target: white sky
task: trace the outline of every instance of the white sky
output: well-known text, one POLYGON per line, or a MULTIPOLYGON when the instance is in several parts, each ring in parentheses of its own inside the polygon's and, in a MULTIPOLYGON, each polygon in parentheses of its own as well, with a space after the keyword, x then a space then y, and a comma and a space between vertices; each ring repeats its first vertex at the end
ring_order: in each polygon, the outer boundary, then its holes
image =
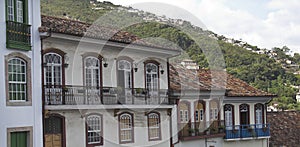
POLYGON ((142 9, 155 13, 166 11, 164 8, 168 9, 164 5, 155 9, 149 9, 146 2, 155 2, 167 4, 179 7, 180 11, 175 10, 167 12, 166 16, 173 18, 183 18, 191 21, 196 24, 199 24, 193 20, 193 15, 197 17, 206 27, 208 29, 220 35, 223 35, 229 38, 233 38, 237 40, 241 39, 253 45, 263 48, 271 49, 273 47, 281 47, 285 45, 294 51, 300 53, 300 0, 107 0, 115 4, 119 4, 125 6, 131 6, 135 8, 142 9), (190 14, 182 12, 187 10, 190 14))

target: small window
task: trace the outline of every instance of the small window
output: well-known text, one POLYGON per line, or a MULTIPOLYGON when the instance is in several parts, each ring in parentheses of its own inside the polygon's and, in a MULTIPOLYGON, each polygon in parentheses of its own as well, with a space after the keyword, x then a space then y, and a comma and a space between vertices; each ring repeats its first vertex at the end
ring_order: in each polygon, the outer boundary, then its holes
POLYGON ((185 112, 185 122, 188 122, 189 118, 188 115, 188 111, 187 110, 183 111, 185 112))
POLYGON ((183 116, 183 112, 184 111, 180 110, 180 122, 183 122, 184 121, 183 116))
POLYGON ((161 138, 160 120, 160 117, 158 113, 149 113, 148 116, 148 130, 149 138, 150 142, 152 140, 160 140, 161 138))
POLYGON ((97 114, 94 114, 87 116, 86 120, 86 124, 87 132, 86 130, 87 136, 87 146, 90 147, 96 146, 99 145, 103 145, 103 140, 102 135, 103 137, 102 124, 102 116, 97 114))
POLYGON ((195 112, 195 119, 197 123, 199 120, 199 113, 197 109, 195 112))
POLYGON ((129 143, 134 142, 134 136, 133 132, 134 134, 133 127, 133 115, 129 113, 124 113, 120 115, 119 116, 119 129, 120 129, 119 131, 120 143, 129 143))
POLYGON ((200 121, 203 121, 203 109, 201 109, 200 112, 200 121))
POLYGON ((24 6, 26 6, 26 1, 24 0, 7 0, 7 10, 6 8, 7 12, 7 20, 10 21, 14 21, 20 23, 26 23, 27 16, 28 12, 25 10, 28 9, 24 6))
POLYGON ((20 127, 18 128, 8 128, 7 131, 8 142, 7 143, 7 147, 33 147, 32 142, 33 138, 32 133, 32 127, 20 127))
POLYGON ((218 109, 214 109, 214 119, 217 120, 218 120, 218 109))

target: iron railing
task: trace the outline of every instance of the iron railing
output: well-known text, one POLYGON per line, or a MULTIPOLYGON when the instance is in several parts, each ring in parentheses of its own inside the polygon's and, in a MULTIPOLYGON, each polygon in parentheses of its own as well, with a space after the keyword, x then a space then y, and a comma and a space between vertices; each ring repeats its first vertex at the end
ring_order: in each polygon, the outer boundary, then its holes
POLYGON ((150 91, 146 89, 142 88, 135 88, 131 89, 112 87, 96 87, 80 86, 68 85, 62 86, 44 85, 44 97, 45 105, 97 105, 101 104, 108 105, 122 104, 131 105, 129 104, 136 105, 155 105, 164 104, 166 105, 171 104, 175 104, 176 99, 170 98, 171 93, 167 90, 162 89, 158 91, 150 91))
POLYGON ((29 50, 31 47, 31 25, 26 24, 12 21, 6 21, 7 42, 7 46, 13 48, 20 48, 29 50))
POLYGON ((184 137, 189 137, 200 136, 217 134, 224 133, 225 131, 224 125, 224 121, 222 120, 214 120, 212 121, 207 121, 193 122, 183 123, 179 123, 179 130, 180 128, 179 137, 182 139, 186 138, 184 137))
POLYGON ((225 139, 234 139, 243 138, 260 137, 269 137, 270 135, 270 125, 268 124, 252 124, 248 125, 242 125, 226 126, 226 134, 225 139))

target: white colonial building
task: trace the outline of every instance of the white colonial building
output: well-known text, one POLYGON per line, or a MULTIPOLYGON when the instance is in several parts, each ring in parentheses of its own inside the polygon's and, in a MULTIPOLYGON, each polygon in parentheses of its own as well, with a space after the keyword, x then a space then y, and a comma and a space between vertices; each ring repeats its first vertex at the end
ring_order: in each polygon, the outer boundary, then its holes
POLYGON ((0 3, 0 37, 0 87, 0 115, 1 119, 0 124, 0 147, 43 147, 42 124, 42 101, 40 97, 42 96, 41 90, 42 90, 40 74, 41 76, 41 59, 40 55, 41 49, 41 43, 38 28, 41 24, 40 15, 40 0, 1 0, 0 3))
POLYGON ((224 71, 211 71, 203 69, 197 70, 190 70, 182 66, 174 66, 170 71, 171 89, 180 93, 174 95, 178 95, 180 98, 177 109, 178 119, 178 139, 174 138, 176 147, 192 147, 196 146, 213 147, 250 147, 254 146, 261 147, 267 147, 270 136, 270 127, 266 120, 266 105, 275 95, 270 94, 257 89, 249 85, 245 82, 234 77, 228 74, 224 71))
POLYGON ((147 44, 136 37, 127 32, 94 26, 81 22, 46 16, 42 16, 42 26, 39 31, 49 35, 43 41, 42 55, 43 61, 43 92, 44 114, 44 142, 46 147, 90 147, 99 146, 108 147, 131 146, 158 146, 165 147, 171 145, 171 116, 172 110, 175 106, 175 99, 172 99, 169 91, 168 70, 168 59, 179 54, 180 51, 168 48, 164 48, 153 45, 147 44))

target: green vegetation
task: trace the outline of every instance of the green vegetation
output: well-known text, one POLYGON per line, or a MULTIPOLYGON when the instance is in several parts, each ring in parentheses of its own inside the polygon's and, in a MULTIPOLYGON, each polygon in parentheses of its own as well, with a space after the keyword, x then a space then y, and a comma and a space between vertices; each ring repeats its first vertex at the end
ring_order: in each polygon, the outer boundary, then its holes
MULTIPOLYGON (((144 23, 128 26, 125 30, 135 34, 141 38, 147 38, 152 37, 159 38, 163 38, 177 45, 186 51, 185 55, 196 61, 201 68, 213 68, 208 64, 216 63, 220 63, 221 59, 215 59, 216 61, 207 61, 212 58, 217 49, 221 49, 224 56, 227 71, 231 74, 249 83, 253 86, 268 92, 279 95, 275 98, 272 103, 278 103, 281 110, 282 109, 296 109, 300 110, 300 105, 295 103, 295 96, 297 89, 291 87, 291 85, 300 85, 300 76, 296 76, 284 69, 282 65, 287 59, 299 64, 300 62, 300 54, 295 54, 293 57, 287 54, 290 50, 285 46, 281 48, 276 47, 272 50, 277 53, 277 58, 271 58, 267 55, 254 53, 241 47, 224 41, 225 37, 219 36, 217 40, 207 36, 213 33, 209 31, 204 31, 200 28, 196 28, 185 22, 178 28, 163 23, 151 22, 144 23), (198 37, 194 38, 184 32, 182 32, 180 28, 188 29, 192 32, 189 32, 198 34, 198 37), (203 54, 209 51, 209 54, 203 54)), ((42 14, 62 17, 63 15, 73 19, 89 22, 91 23, 110 10, 112 10, 123 6, 116 6, 109 2, 96 2, 91 5, 89 0, 42 0, 41 3, 42 14)), ((118 16, 101 21, 107 21, 107 24, 116 24, 123 25, 122 23, 126 24, 123 19, 118 16)), ((128 19, 142 19, 142 16, 132 12, 126 15, 128 19)), ((258 47, 247 44, 245 46, 255 51, 260 50, 258 47)), ((118 12, 125 14, 124 10, 118 12)))

